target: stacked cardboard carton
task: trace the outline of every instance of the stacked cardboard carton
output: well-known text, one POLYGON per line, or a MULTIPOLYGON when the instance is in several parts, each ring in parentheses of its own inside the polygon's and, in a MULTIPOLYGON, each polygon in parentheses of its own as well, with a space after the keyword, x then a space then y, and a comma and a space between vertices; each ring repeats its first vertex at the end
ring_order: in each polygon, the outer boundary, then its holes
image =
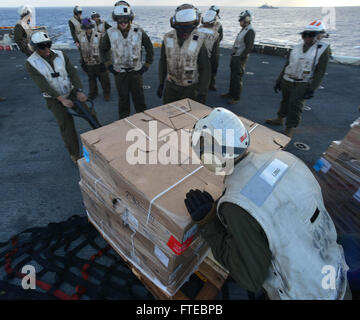
POLYGON ((350 233, 360 233, 360 117, 351 126, 349 131, 342 141, 335 141, 330 145, 328 149, 314 166, 317 178, 322 188, 325 205, 335 224, 339 235, 350 233))
MULTIPOLYGON (((187 211, 184 201, 187 192, 191 189, 207 190, 216 200, 223 194, 223 177, 215 175, 202 166, 192 151, 190 142, 191 138, 190 132, 197 120, 209 114, 212 109, 189 99, 185 99, 170 104, 154 108, 81 135, 85 157, 78 162, 81 176, 80 186, 85 206, 90 220, 119 253, 128 260, 146 277, 169 295, 174 295, 208 254, 209 248, 199 234, 197 225, 193 223, 187 211)), ((290 138, 241 117, 250 132, 251 138, 251 151, 263 152, 281 149, 288 144, 290 138)))

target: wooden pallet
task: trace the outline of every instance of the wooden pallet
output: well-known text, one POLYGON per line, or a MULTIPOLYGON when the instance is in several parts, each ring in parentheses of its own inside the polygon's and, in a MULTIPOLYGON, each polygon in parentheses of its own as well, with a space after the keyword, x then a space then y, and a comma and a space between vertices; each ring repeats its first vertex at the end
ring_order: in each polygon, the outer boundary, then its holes
MULTIPOLYGON (((202 288, 198 292, 193 300, 214 300, 220 291, 226 280, 228 276, 228 272, 224 269, 215 261, 210 257, 212 256, 207 256, 204 260, 200 265, 198 269, 194 274, 202 280, 203 284, 202 288)), ((137 277, 152 294, 156 299, 163 300, 192 300, 182 291, 182 287, 174 296, 170 296, 163 291, 155 285, 148 279, 139 272, 133 267, 129 266, 132 271, 137 277)))
MULTIPOLYGON (((195 296, 194 300, 214 300, 220 291, 228 276, 228 272, 216 261, 210 251, 209 254, 200 265, 198 270, 193 274, 203 282, 202 286, 195 296)), ((132 272, 142 283, 157 300, 191 300, 182 290, 183 286, 173 297, 169 295, 158 287, 138 270, 111 242, 107 241, 99 227, 89 219, 89 221, 99 232, 109 244, 119 255, 132 272)), ((191 282, 191 276, 189 281, 191 282)))

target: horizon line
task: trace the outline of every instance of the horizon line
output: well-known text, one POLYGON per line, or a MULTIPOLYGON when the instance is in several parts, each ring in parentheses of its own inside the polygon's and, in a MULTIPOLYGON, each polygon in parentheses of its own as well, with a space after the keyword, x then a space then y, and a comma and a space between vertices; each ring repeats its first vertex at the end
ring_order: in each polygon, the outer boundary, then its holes
MULTIPOLYGON (((323 6, 277 6, 273 8, 321 8, 325 6, 323 6)), ((131 7, 176 7, 176 5, 147 5, 143 4, 145 5, 135 5, 131 7)), ((34 6, 36 9, 36 7, 47 8, 65 8, 70 7, 68 8, 72 8, 75 6, 64 5, 66 6, 57 6, 59 5, 53 6, 44 6, 38 5, 40 6, 34 6)), ((234 6, 220 6, 224 8, 229 7, 227 8, 236 7, 259 8, 261 8, 258 6, 247 6, 241 5, 243 6, 236 6, 232 5, 234 6)), ((339 6, 329 6, 332 7, 360 7, 360 5, 341 5, 339 6)), ((108 5, 106 6, 81 6, 85 8, 104 7, 113 7, 112 5, 108 5)), ((0 6, 0 8, 17 8, 20 6, 0 6)), ((197 7, 208 7, 205 5, 201 5, 197 7)))

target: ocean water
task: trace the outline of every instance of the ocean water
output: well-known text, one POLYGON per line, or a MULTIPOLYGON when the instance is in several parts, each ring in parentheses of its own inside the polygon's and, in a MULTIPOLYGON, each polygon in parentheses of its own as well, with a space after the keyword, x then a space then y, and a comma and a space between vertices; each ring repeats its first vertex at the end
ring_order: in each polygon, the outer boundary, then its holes
MULTIPOLYGON (((305 25, 316 19, 321 19, 324 14, 322 8, 308 8, 304 7, 298 8, 290 7, 275 9, 267 9, 236 7, 221 7, 220 16, 224 31, 224 39, 220 45, 226 47, 231 46, 240 28, 238 21, 238 14, 245 9, 250 9, 253 14, 253 24, 256 30, 256 42, 267 42, 285 44, 295 44, 301 41, 300 33, 305 25)), ((337 55, 360 56, 360 6, 358 7, 337 7, 328 15, 331 27, 330 36, 327 40, 331 45, 333 54, 337 55)), ((143 27, 153 41, 161 42, 164 34, 171 29, 169 19, 173 14, 175 7, 169 6, 156 7, 134 6, 133 9, 136 15, 134 22, 143 27)), ((53 7, 49 8, 39 7, 36 11, 36 25, 47 25, 50 36, 54 38, 56 43, 73 43, 68 26, 68 21, 72 15, 73 7, 53 7)), ((13 26, 18 19, 17 8, 0 8, 0 26, 13 26)), ((83 18, 89 16, 92 10, 98 11, 108 23, 114 24, 111 17, 112 7, 83 7, 83 18)), ((202 12, 206 11, 209 7, 199 7, 202 12)))

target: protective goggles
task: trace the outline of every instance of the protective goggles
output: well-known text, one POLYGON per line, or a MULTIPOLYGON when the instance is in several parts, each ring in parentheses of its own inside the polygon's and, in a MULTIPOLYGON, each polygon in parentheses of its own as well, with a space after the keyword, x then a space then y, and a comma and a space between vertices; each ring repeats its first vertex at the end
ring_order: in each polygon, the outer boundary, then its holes
POLYGON ((312 38, 316 37, 318 33, 314 31, 305 31, 303 32, 302 33, 302 37, 304 38, 308 37, 312 38))
POLYGON ((50 41, 51 42, 47 42, 36 44, 36 47, 41 50, 44 50, 46 48, 51 48, 52 42, 50 41))
POLYGON ((130 20, 130 16, 121 16, 116 19, 118 23, 129 23, 131 19, 130 20))

